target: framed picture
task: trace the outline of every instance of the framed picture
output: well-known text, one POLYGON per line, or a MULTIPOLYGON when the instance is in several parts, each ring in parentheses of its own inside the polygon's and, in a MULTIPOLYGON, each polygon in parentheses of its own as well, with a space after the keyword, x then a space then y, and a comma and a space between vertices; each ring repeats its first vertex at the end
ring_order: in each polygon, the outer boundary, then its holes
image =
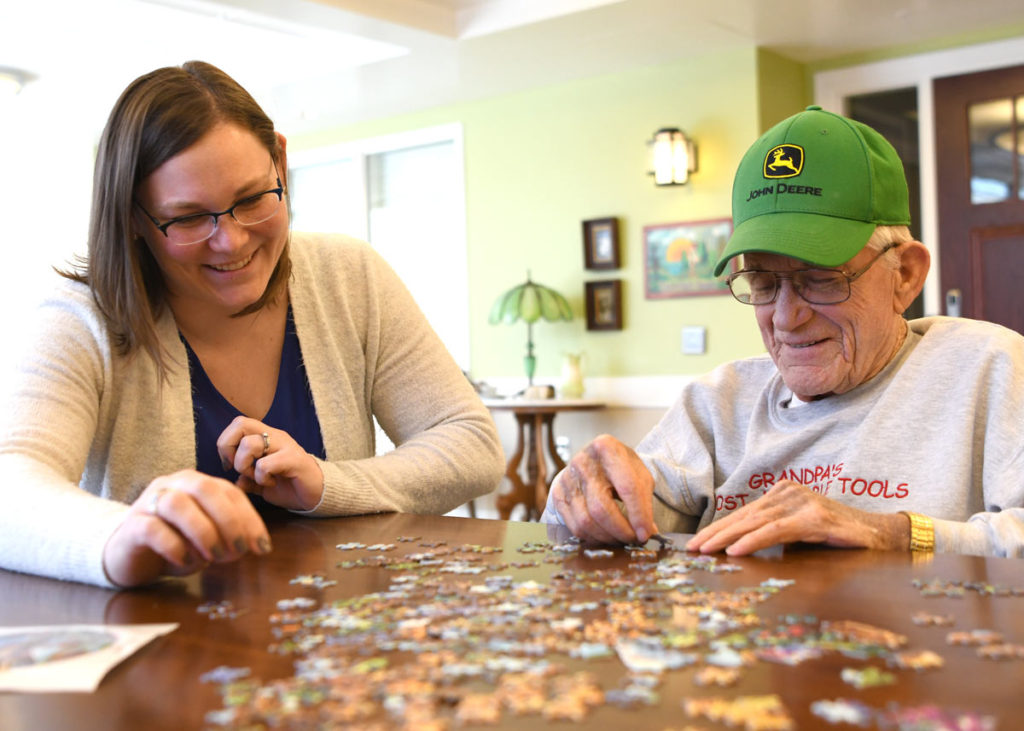
POLYGON ((583 221, 583 235, 585 268, 589 270, 597 270, 616 269, 620 267, 619 251, 618 220, 614 217, 583 221))
POLYGON ((621 280, 610 280, 586 282, 585 287, 587 330, 622 330, 621 280))
POLYGON ((724 278, 716 278, 713 273, 714 266, 719 258, 732 232, 732 223, 730 218, 644 226, 645 298, 650 299, 728 294, 729 290, 724 278))

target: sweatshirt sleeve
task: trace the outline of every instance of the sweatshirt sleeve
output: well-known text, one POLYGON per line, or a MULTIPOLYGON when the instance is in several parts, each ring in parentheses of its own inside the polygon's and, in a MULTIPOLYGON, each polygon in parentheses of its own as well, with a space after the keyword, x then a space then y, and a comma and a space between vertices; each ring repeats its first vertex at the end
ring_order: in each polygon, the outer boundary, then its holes
POLYGON ((1024 558, 1024 446, 1010 462, 992 479, 986 482, 985 493, 993 498, 986 501, 986 510, 972 515, 964 522, 935 520, 935 539, 937 551, 977 555, 1024 558))
POLYGON ((701 419, 693 412, 701 410, 692 397, 692 383, 657 424, 638 445, 636 451, 654 479, 654 522, 662 532, 694 532, 704 516, 713 516, 714 496, 713 471, 714 467, 713 446, 707 433, 702 434, 701 419))
MULTIPOLYGON (((979 329, 982 335, 971 341, 960 335, 958 343, 969 342, 952 352, 953 363, 960 366, 969 396, 961 400, 968 404, 976 427, 969 444, 935 443, 934 449, 964 450, 974 468, 973 484, 962 487, 969 501, 963 521, 935 519, 936 551, 992 556, 1024 558, 1024 407, 1024 339, 1016 332, 988 323, 963 322, 942 318, 941 324, 953 332, 949 339, 957 338, 958 327, 979 329)), ((956 495, 958 486, 948 486, 947 492, 956 495)))
MULTIPOLYGON (((716 443, 715 431, 723 429, 738 433, 735 411, 720 394, 735 394, 741 380, 732 366, 724 366, 688 382, 674 403, 634 449, 654 480, 653 513, 655 523, 662 532, 692 533, 713 520, 715 513, 715 471, 718 453, 722 445, 716 443)), ((552 523, 564 523, 550 496, 540 521, 552 523)))

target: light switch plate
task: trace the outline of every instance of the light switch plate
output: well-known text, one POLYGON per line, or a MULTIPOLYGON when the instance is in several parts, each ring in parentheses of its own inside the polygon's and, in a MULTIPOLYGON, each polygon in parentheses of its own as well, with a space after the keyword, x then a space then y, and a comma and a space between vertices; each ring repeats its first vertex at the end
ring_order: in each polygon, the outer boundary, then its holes
POLYGON ((681 350, 683 354, 704 354, 706 351, 706 327, 702 326, 683 326, 681 333, 681 350))

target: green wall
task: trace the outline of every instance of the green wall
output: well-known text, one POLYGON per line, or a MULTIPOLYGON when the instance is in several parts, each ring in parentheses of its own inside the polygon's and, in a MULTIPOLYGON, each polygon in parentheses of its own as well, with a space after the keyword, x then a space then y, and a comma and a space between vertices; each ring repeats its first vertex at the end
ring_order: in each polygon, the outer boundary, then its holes
POLYGON ((727 295, 653 300, 644 297, 643 226, 729 217, 732 176, 741 154, 765 127, 807 104, 805 68, 751 47, 622 73, 592 78, 360 124, 291 140, 289 149, 301 149, 458 121, 464 129, 472 373, 475 378, 520 377, 527 331, 525 324, 489 326, 486 315, 498 294, 524 280, 529 269, 534 279, 565 294, 577 317, 570 323, 538 322, 534 327, 539 381, 558 378, 563 352, 584 351, 587 376, 631 376, 701 373, 724 361, 763 351, 752 312, 727 295), (679 126, 698 142, 700 167, 687 186, 658 189, 646 172, 646 141, 661 126, 679 126), (616 332, 588 332, 585 328, 583 282, 611 278, 623 280, 624 330, 616 332), (610 216, 619 217, 621 269, 609 273, 584 270, 581 221, 610 216), (683 325, 707 326, 707 354, 681 355, 680 330, 683 325), (770 78, 770 94, 758 93, 770 78))
POLYGON ((803 65, 761 48, 758 52, 758 88, 760 129, 763 131, 804 108, 813 101, 813 84, 803 65))

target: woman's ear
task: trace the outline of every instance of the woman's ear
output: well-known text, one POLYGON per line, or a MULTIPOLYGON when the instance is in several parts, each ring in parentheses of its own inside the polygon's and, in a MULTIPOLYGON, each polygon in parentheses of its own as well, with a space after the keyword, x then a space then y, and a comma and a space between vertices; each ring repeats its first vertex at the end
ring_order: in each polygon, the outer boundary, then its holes
POLYGON ((900 315, 907 309, 922 290, 930 267, 930 254, 928 250, 921 242, 915 241, 903 242, 897 250, 900 257, 900 262, 896 271, 897 279, 894 291, 894 309, 900 315))

